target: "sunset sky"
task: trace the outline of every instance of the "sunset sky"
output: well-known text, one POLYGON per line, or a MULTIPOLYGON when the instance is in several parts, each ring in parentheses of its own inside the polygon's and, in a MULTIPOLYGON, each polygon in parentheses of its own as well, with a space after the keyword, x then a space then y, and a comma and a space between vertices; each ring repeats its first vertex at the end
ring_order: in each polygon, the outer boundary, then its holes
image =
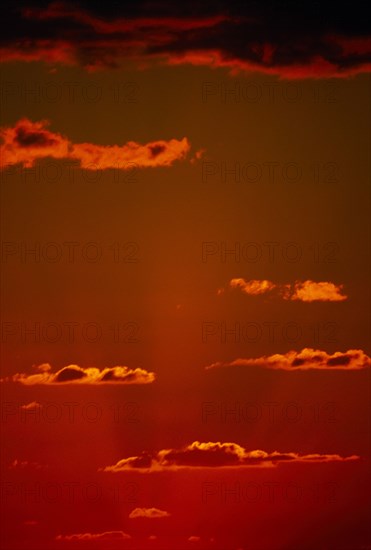
POLYGON ((2 7, 0 172, 1 178, 1 501, 3 520, 1 550, 370 550, 370 205, 370 97, 371 39, 363 2, 327 7, 318 2, 206 2, 170 3, 165 0, 131 3, 24 1, 2 7))

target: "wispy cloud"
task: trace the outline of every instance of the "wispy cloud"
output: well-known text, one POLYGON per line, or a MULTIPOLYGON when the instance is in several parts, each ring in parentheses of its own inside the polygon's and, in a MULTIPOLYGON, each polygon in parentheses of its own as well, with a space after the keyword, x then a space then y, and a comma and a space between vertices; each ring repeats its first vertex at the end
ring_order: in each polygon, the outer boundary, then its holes
POLYGON ((292 350, 284 354, 276 354, 258 357, 259 358, 238 358, 229 362, 216 362, 205 367, 206 370, 210 369, 224 367, 260 367, 272 369, 280 369, 289 371, 317 369, 322 370, 358 370, 370 367, 371 363, 371 358, 361 350, 349 350, 345 352, 337 352, 330 354, 324 351, 310 348, 305 348, 300 351, 296 351, 292 350))
POLYGON ((145 518, 152 519, 168 517, 170 516, 170 512, 164 511, 153 507, 151 508, 137 508, 133 509, 129 515, 130 520, 131 519, 140 518, 145 518))
POLYGON ((101 541, 99 540, 108 541, 119 541, 131 539, 131 536, 126 533, 122 531, 106 531, 108 532, 96 533, 82 533, 67 535, 57 535, 55 540, 62 541, 69 541, 73 542, 78 541, 101 541))

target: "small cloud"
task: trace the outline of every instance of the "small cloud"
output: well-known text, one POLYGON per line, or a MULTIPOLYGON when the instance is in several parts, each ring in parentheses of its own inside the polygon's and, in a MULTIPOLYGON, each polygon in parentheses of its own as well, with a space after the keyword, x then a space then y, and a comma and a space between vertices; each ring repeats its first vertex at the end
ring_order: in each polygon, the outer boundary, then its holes
POLYGON ((129 516, 129 518, 133 519, 134 518, 151 518, 149 519, 160 518, 169 517, 170 513, 166 511, 165 511, 155 508, 151 507, 153 508, 137 508, 133 509, 129 516))
POLYGON ((268 280, 253 280, 247 281, 242 278, 235 278, 230 281, 229 285, 232 289, 237 288, 243 292, 250 295, 257 295, 269 292, 278 286, 268 280))
POLYGON ((155 373, 139 368, 131 369, 126 366, 117 366, 101 370, 97 368, 84 368, 77 365, 70 365, 65 367, 54 373, 52 372, 49 364, 44 364, 35 368, 38 374, 31 374, 19 373, 1 380, 3 382, 17 382, 26 385, 32 385, 45 384, 49 385, 68 384, 148 384, 154 382, 155 378, 155 373))
POLYGON ((191 163, 194 164, 198 161, 202 159, 206 152, 206 149, 203 148, 197 151, 196 151, 194 155, 190 160, 191 163))
POLYGON ((35 401, 34 401, 27 404, 21 405, 21 407, 19 408, 26 410, 39 410, 42 406, 41 404, 35 401))
POLYGON ((93 541, 97 540, 114 541, 119 541, 131 539, 131 536, 126 533, 122 531, 106 531, 108 532, 96 533, 83 533, 68 535, 57 535, 55 540, 62 541, 93 541))
MULTIPOLYGON (((229 283, 229 288, 239 290, 245 294, 253 296, 270 293, 272 296, 275 295, 285 300, 309 302, 320 301, 329 301, 333 302, 346 300, 347 296, 342 293, 343 285, 337 285, 331 282, 315 282, 311 280, 301 281, 296 281, 292 284, 277 284, 267 280, 246 280, 242 278, 232 278, 229 283)), ((220 295, 224 292, 224 289, 218 289, 217 294, 220 295)))
POLYGON ((201 537, 192 535, 188 539, 189 542, 199 542, 201 541, 201 537))
POLYGON ((8 467, 8 469, 19 469, 23 470, 27 469, 38 470, 45 468, 46 467, 42 465, 37 462, 32 462, 25 460, 14 459, 14 460, 8 467))
POLYGON ((239 358, 229 362, 216 362, 205 367, 206 370, 224 367, 245 367, 260 367, 274 369, 280 369, 289 371, 317 369, 322 370, 360 370, 371 366, 371 358, 361 350, 349 350, 345 352, 337 352, 330 354, 321 350, 315 350, 311 348, 305 348, 300 351, 291 350, 285 354, 275 354, 268 356, 263 356, 256 358, 239 358))
POLYGON ((39 372, 43 372, 43 373, 51 371, 52 369, 51 365, 48 363, 44 363, 42 364, 33 366, 34 370, 38 371, 39 372))

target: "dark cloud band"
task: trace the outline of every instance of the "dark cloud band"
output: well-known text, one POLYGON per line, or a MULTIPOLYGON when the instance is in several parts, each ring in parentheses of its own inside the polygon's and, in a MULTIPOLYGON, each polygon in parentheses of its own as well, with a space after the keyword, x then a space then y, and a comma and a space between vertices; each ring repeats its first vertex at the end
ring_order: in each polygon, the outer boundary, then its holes
POLYGON ((42 5, 32 2, 7 10, 1 50, 3 60, 41 61, 84 66, 89 69, 118 67, 123 60, 154 61, 171 64, 184 63, 226 68, 233 71, 258 71, 290 78, 345 76, 371 71, 371 34, 366 22, 366 4, 338 4, 331 6, 318 2, 213 2, 190 2, 178 5, 162 1, 153 3, 122 3, 109 7, 97 2, 83 2, 72 4, 57 2, 42 5))

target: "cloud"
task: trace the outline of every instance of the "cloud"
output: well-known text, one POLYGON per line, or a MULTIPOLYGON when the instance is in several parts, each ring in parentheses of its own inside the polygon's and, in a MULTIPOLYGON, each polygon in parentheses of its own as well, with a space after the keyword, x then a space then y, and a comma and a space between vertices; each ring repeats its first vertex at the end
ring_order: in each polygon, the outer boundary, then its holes
POLYGON ((199 542, 201 539, 201 537, 193 535, 188 538, 189 543, 190 542, 199 542))
POLYGON ((276 288, 276 285, 270 281, 266 280, 253 280, 247 281, 242 278, 234 278, 229 283, 231 288, 236 288, 241 289, 244 293, 252 295, 257 295, 268 292, 276 288))
POLYGON ((293 292, 288 299, 295 300, 300 300, 305 302, 320 301, 342 301, 347 299, 346 295, 341 294, 343 285, 336 285, 330 282, 314 282, 310 280, 302 282, 296 282, 293 288, 293 292))
POLYGON ((276 354, 254 358, 239 358, 229 362, 217 362, 205 367, 205 370, 222 367, 244 366, 249 367, 261 367, 273 369, 279 369, 291 371, 316 369, 323 370, 360 370, 371 366, 371 358, 361 350, 349 350, 345 352, 336 352, 332 354, 328 354, 327 352, 310 348, 305 348, 300 351, 291 350, 285 354, 276 354))
POLYGON ((282 453, 276 451, 268 453, 262 450, 255 450, 249 451, 236 443, 226 442, 203 442, 195 441, 182 449, 164 449, 152 454, 143 452, 142 456, 125 458, 110 466, 104 467, 102 471, 115 473, 134 470, 138 472, 147 473, 166 470, 177 470, 187 468, 242 468, 255 466, 275 466, 282 462, 326 462, 356 460, 359 456, 342 457, 338 455, 316 454, 303 455, 293 452, 282 453))
POLYGON ((131 536, 126 533, 122 531, 106 531, 108 532, 96 533, 83 533, 68 535, 57 535, 55 540, 64 541, 93 541, 98 540, 111 541, 120 541, 124 540, 131 539, 131 536))
POLYGON ((22 469, 22 470, 26 469, 39 470, 44 468, 46 467, 37 462, 31 462, 26 460, 22 460, 14 459, 14 460, 10 465, 9 463, 8 469, 18 469, 16 470, 22 469))
POLYGON ((197 12, 190 6, 161 1, 115 4, 115 10, 104 4, 82 2, 78 5, 65 2, 52 2, 48 6, 19 8, 9 5, 4 8, 4 29, 2 41, 1 56, 4 61, 40 61, 83 66, 89 70, 118 67, 125 60, 134 61, 142 66, 152 61, 168 64, 189 64, 228 68, 231 72, 244 71, 256 71, 288 78, 346 76, 369 71, 371 67, 371 42, 365 5, 357 8, 352 4, 337 4, 335 15, 332 8, 308 1, 284 6, 280 3, 268 2, 228 3, 227 7, 222 3, 207 2, 197 6, 197 12))
POLYGON ((36 161, 44 158, 65 159, 78 162, 80 167, 89 170, 117 169, 124 170, 152 167, 169 166, 178 160, 183 160, 187 155, 190 149, 190 145, 187 138, 180 139, 160 140, 143 145, 130 141, 123 145, 98 145, 90 143, 73 144, 69 139, 58 133, 51 132, 48 128, 50 122, 46 120, 33 122, 25 118, 18 121, 15 126, 2 128, 0 133, 2 143, 0 147, 1 168, 3 169, 11 165, 20 164, 27 168, 33 167, 36 161))
MULTIPOLYGON (((239 289, 244 293, 250 295, 257 295, 276 292, 276 294, 285 300, 297 300, 305 302, 322 301, 343 301, 347 299, 346 295, 342 294, 343 285, 337 285, 331 282, 315 282, 310 280, 302 281, 297 281, 292 284, 276 284, 268 280, 246 280, 242 278, 232 278, 229 283, 230 289, 239 289)), ((224 289, 219 289, 218 292, 219 295, 223 293, 224 289)))
POLYGON ((131 513, 129 514, 129 518, 133 519, 136 518, 147 518, 151 519, 169 517, 170 513, 166 511, 165 511, 155 508, 151 507, 153 508, 137 508, 133 509, 131 513))
POLYGON ((77 365, 71 365, 64 367, 55 373, 51 372, 51 366, 48 364, 43 364, 35 368, 38 374, 31 374, 19 373, 1 380, 3 382, 7 382, 11 381, 20 383, 26 385, 49 384, 146 384, 154 382, 155 378, 155 373, 139 368, 131 369, 126 366, 117 366, 101 370, 97 368, 84 368, 77 365))
POLYGON ((35 401, 34 401, 27 404, 22 404, 20 408, 24 410, 39 410, 42 406, 41 404, 35 401))

